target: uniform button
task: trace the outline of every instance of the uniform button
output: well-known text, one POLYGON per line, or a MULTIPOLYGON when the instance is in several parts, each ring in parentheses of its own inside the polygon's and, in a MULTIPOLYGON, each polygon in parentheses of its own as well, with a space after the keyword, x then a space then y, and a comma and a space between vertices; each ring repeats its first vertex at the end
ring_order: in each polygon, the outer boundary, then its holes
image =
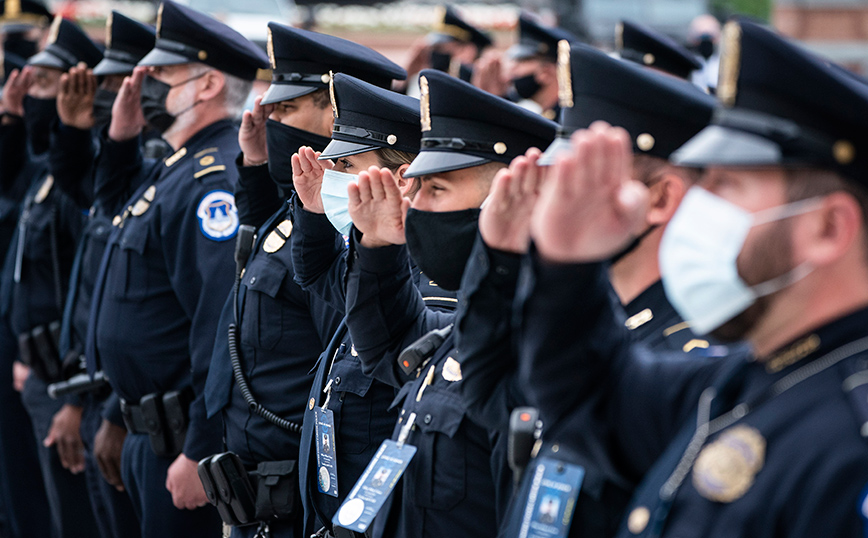
POLYGON ((254 284, 256 280, 256 278, 254 275, 250 280, 250 284, 254 284))
POLYGON ((432 417, 430 414, 426 414, 426 415, 424 418, 424 423, 426 424, 430 424, 432 417))
POLYGON ((335 378, 334 383, 336 386, 341 384, 341 378, 339 376, 335 378))
POLYGON ((559 444, 553 444, 551 448, 552 452, 557 453, 559 450, 559 444))
POLYGON ((650 510, 646 507, 640 506, 631 511, 628 517, 628 530, 634 534, 639 534, 644 531, 647 526, 650 519, 650 510))
POLYGON ((312 410, 313 410, 315 403, 315 399, 313 398, 312 397, 309 401, 309 409, 312 410))

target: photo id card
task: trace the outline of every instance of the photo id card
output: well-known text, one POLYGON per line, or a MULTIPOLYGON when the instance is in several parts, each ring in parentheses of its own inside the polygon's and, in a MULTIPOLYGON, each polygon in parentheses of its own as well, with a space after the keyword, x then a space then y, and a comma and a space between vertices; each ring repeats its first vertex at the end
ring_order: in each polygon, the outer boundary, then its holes
POLYGON ((332 410, 315 407, 315 425, 317 468, 317 484, 319 492, 338 498, 338 491, 335 435, 334 416, 332 410))
POLYGON ((566 538, 575 512, 575 506, 584 476, 584 468, 549 458, 539 458, 532 463, 528 470, 530 474, 530 485, 522 516, 519 537, 524 538, 566 538))

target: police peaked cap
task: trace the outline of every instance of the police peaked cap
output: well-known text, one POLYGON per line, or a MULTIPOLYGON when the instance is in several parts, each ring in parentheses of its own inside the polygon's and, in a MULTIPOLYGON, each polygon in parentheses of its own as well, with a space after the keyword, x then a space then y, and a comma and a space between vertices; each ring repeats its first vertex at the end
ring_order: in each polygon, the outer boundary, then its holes
POLYGON ((565 40, 570 43, 579 42, 578 38, 565 30, 558 28, 542 26, 526 14, 522 13, 519 18, 519 42, 508 49, 507 55, 515 60, 522 60, 543 57, 553 61, 557 60, 557 48, 560 41, 565 40))
MULTIPOLYGON (((589 127, 593 122, 600 120, 627 130, 631 138, 634 152, 666 159, 677 149, 708 125, 716 104, 716 100, 691 83, 643 68, 633 63, 617 59, 587 45, 577 44, 570 47, 564 43, 559 60, 558 75, 562 129, 562 135, 567 135, 576 130, 589 127)), ((552 164, 554 155, 560 148, 570 144, 562 136, 546 151, 542 164, 552 164)))
POLYGON ((112 11, 106 21, 106 49, 103 60, 94 68, 94 74, 99 76, 131 73, 137 64, 153 48, 155 37, 155 32, 154 28, 126 16, 116 11, 112 11))
POLYGON ((530 147, 545 148, 554 140, 558 125, 501 97, 493 95, 440 71, 426 69, 420 73, 421 98, 420 102, 422 133, 421 151, 404 175, 412 177, 467 168, 494 161, 508 164, 515 157, 525 153, 530 147))
POLYGON ((421 135, 419 124, 420 120, 420 108, 418 99, 381 88, 345 74, 335 74, 331 96, 335 119, 331 142, 322 153, 321 159, 333 159, 366 152, 380 148, 389 148, 414 154, 419 152, 421 135))
POLYGON ((85 62, 91 69, 100 62, 103 56, 100 50, 78 25, 57 15, 52 23, 46 47, 28 60, 28 65, 46 67, 66 71, 80 62, 85 62))
POLYGON ((52 15, 43 3, 32 0, 5 0, 0 3, 0 28, 6 33, 22 32, 34 27, 43 27, 48 25, 52 19, 52 15))
POLYGON ((489 36, 477 28, 463 20, 451 6, 439 6, 439 19, 432 32, 428 37, 428 41, 431 46, 450 41, 456 41, 464 43, 473 43, 480 51, 485 48, 492 45, 492 41, 489 36))
POLYGON ((726 24, 722 36, 723 47, 717 96, 722 106, 717 109, 710 125, 674 154, 673 161, 686 166, 774 166, 815 167, 832 170, 868 187, 868 88, 864 81, 754 22, 736 19, 726 24))
POLYGON ((232 28, 208 15, 170 0, 164 0, 158 11, 156 34, 156 42, 153 49, 138 63, 144 66, 164 66, 200 62, 231 75, 250 81, 255 80, 258 69, 268 68, 268 60, 263 51, 232 28))
POLYGON ((263 96, 262 104, 268 104, 292 99, 329 87, 329 72, 347 74, 383 88, 390 88, 393 80, 404 80, 407 76, 405 70, 379 53, 369 48, 341 38, 270 22, 269 26, 268 51, 273 73, 271 85, 263 96))
POLYGON ((683 79, 687 79, 694 70, 700 69, 702 65, 696 56, 668 36, 642 25, 627 21, 623 21, 616 27, 616 47, 621 57, 639 64, 658 69, 683 79))

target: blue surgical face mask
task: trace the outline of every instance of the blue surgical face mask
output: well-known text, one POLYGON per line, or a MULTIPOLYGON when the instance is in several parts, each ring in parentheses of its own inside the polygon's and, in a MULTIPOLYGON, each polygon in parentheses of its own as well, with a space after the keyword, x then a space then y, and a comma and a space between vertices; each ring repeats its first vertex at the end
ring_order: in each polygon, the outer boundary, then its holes
POLYGON ((348 235, 352 225, 352 221, 348 211, 349 198, 347 190, 350 183, 358 184, 358 176, 351 174, 326 169, 324 173, 321 191, 321 196, 325 213, 332 225, 343 235, 348 235))
POLYGON ((737 261, 751 227, 780 220, 816 210, 819 198, 811 198, 751 213, 699 187, 693 187, 683 199, 678 210, 667 226, 661 244, 659 261, 666 295, 680 315, 689 323, 694 333, 701 335, 711 332, 747 309, 759 298, 776 292, 806 277, 814 268, 806 261, 780 276, 750 287, 738 274, 737 261))

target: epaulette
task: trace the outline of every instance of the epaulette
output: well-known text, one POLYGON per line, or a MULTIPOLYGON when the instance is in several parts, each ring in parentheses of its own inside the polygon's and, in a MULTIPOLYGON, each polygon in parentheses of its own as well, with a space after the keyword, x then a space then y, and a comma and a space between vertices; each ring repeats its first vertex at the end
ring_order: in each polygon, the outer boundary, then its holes
POLYGON ((218 147, 209 147, 198 152, 193 155, 193 166, 194 178, 200 179, 210 174, 226 170, 226 166, 222 161, 218 147))

